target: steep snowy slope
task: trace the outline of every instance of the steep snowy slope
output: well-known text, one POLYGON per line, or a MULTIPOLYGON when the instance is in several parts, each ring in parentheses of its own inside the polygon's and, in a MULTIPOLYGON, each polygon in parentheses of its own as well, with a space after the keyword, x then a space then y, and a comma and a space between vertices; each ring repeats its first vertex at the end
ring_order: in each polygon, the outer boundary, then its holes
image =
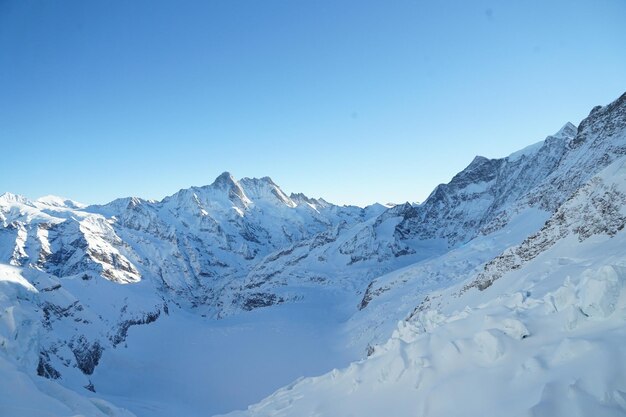
POLYGON ((626 252, 626 158, 619 158, 586 184, 561 206, 541 230, 488 263, 482 271, 467 278, 464 282, 432 292, 427 300, 419 305, 408 320, 400 322, 396 331, 387 343, 376 348, 368 359, 317 378, 307 378, 282 389, 246 411, 233 413, 229 416, 395 416, 582 416, 614 416, 626 414, 626 346, 626 252))
POLYGON ((46 311, 39 308, 42 302, 40 299, 50 287, 39 290, 24 277, 21 268, 0 264, 0 416, 11 416, 32 417, 85 415, 97 417, 130 417, 134 415, 94 396, 76 393, 60 385, 54 377, 47 379, 37 376, 34 370, 40 370, 40 375, 46 372, 56 372, 48 364, 42 361, 40 350, 44 341, 48 320, 46 311))

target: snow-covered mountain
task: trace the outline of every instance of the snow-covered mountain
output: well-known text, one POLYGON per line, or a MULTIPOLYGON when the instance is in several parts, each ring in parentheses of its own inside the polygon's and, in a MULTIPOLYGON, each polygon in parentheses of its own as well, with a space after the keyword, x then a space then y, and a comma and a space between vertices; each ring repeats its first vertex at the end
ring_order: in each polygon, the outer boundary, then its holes
MULTIPOLYGON (((88 206, 52 195, 34 201, 6 192, 0 198, 0 371, 5 377, 0 396, 0 415, 133 415, 111 404, 122 404, 138 415, 201 415, 226 411, 242 404, 227 400, 219 407, 202 402, 208 391, 221 392, 213 380, 230 379, 223 375, 202 376, 230 350, 252 343, 264 353, 241 349, 257 362, 285 361, 291 342, 316 366, 306 367, 294 357, 294 365, 271 368, 281 376, 265 384, 273 389, 293 379, 362 359, 345 369, 295 383, 237 415, 260 416, 412 415, 451 416, 460 402, 469 415, 618 415, 625 412, 626 369, 607 365, 625 355, 619 343, 626 318, 624 287, 626 260, 622 255, 626 211, 626 94, 607 106, 595 108, 577 127, 568 122, 555 135, 500 160, 477 157, 447 184, 439 185, 423 203, 390 206, 342 207, 300 194, 287 195, 269 177, 236 179, 226 172, 208 186, 186 188, 158 202, 126 197, 101 206, 88 206), (143 360, 152 365, 136 368, 146 388, 121 384, 125 367, 143 360), (194 376, 186 386, 182 376, 151 364, 167 362, 194 376), (160 347, 168 333, 181 335, 170 348, 160 347), (186 387, 181 393, 164 386, 168 383, 186 387), (502 382, 513 381, 520 396, 502 382)), ((272 391, 250 389, 249 403, 272 391)), ((232 373, 251 371, 232 365, 232 373)))
MULTIPOLYGON (((564 188, 558 193, 549 192, 549 179, 560 175, 562 161, 577 133, 576 127, 569 122, 554 135, 506 158, 489 160, 483 157, 476 157, 468 167, 458 174, 447 184, 439 185, 422 204, 415 206, 408 203, 390 208, 376 217, 343 230, 335 229, 295 244, 283 251, 266 258, 251 271, 243 288, 283 288, 287 291, 293 291, 293 282, 341 282, 367 289, 359 303, 359 309, 364 309, 374 296, 388 288, 379 288, 377 278, 391 271, 445 254, 462 246, 477 237, 491 235, 520 218, 524 227, 514 233, 507 229, 506 238, 478 257, 468 257, 476 265, 495 255, 504 248, 519 242, 531 232, 537 230, 549 216, 555 204, 550 205, 548 199, 565 200, 572 191, 564 188)), ((599 169, 602 165, 599 160, 606 154, 603 149, 589 156, 599 169)), ((440 264, 433 268, 445 275, 440 264)), ((467 273, 469 265, 456 273, 467 273)), ((581 147, 578 152, 588 152, 581 147)), ((588 178, 590 170, 582 178, 588 178)), ((492 238, 483 241, 491 242, 492 238)))
MULTIPOLYGON (((0 195, 0 262, 31 285, 23 302, 39 324, 36 345, 35 366, 30 366, 38 375, 63 381, 65 386, 95 390, 92 376, 104 352, 124 346, 130 327, 154 322, 173 308, 192 311, 199 316, 218 318, 225 309, 221 304, 226 283, 239 281, 259 259, 273 251, 332 228, 361 222, 386 210, 381 204, 364 208, 333 205, 321 199, 312 199, 300 194, 288 196, 269 178, 236 180, 228 173, 223 173, 209 186, 185 189, 158 202, 132 198, 119 199, 102 206, 86 206, 61 198, 47 197, 34 201, 8 193, 0 195)), ((284 301, 273 294, 255 292, 237 299, 236 308, 241 312, 284 301)), ((20 329, 12 325, 7 338, 20 329)))
POLYGON ((34 202, 8 193, 0 196, 0 220, 3 224, 1 261, 14 266, 31 266, 60 277, 72 276, 77 274, 98 275, 116 283, 132 283, 148 280, 173 302, 214 307, 215 294, 225 282, 245 274, 257 260, 272 252, 340 225, 345 226, 360 222, 384 211, 384 206, 371 206, 364 209, 347 206, 341 207, 300 195, 289 197, 269 178, 255 179, 245 178, 238 182, 228 173, 223 173, 210 186, 186 188, 159 202, 143 200, 135 197, 119 199, 105 205, 84 207, 71 201, 48 197, 34 202))
MULTIPOLYGON (((620 158, 591 179, 562 205, 540 230, 487 263, 481 271, 429 293, 406 320, 400 321, 390 339, 373 350, 368 358, 322 376, 300 380, 282 389, 245 411, 228 414, 233 417, 366 415, 485 416, 617 416, 626 414, 626 346, 626 251, 626 158, 620 158)), ((422 268, 403 271, 403 275, 424 274, 422 268)))

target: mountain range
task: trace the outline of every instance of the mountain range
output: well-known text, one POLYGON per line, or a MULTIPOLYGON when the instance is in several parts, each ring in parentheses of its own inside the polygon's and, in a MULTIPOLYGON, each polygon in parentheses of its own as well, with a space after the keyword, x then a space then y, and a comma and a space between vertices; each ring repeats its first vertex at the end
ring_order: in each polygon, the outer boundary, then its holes
POLYGON ((268 177, 236 179, 226 171, 210 185, 184 189, 159 201, 130 197, 91 207, 53 195, 34 200, 5 192, 0 201, 0 416, 196 416, 232 412, 229 416, 445 416, 466 415, 565 416, 580 415, 613 416, 626 414, 626 330, 626 231, 626 93, 607 106, 597 106, 576 126, 570 122, 542 141, 501 159, 477 157, 448 183, 437 186, 422 204, 340 206, 301 194, 287 194, 268 177))

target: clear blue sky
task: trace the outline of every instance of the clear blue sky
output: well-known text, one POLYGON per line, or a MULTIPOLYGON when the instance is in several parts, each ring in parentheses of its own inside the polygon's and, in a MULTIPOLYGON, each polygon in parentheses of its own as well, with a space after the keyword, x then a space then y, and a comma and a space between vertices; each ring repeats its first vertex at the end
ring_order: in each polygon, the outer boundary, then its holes
POLYGON ((225 169, 235 176, 270 176, 287 192, 300 192, 339 203, 422 201, 438 183, 446 182, 476 155, 503 157, 558 130, 567 121, 578 123, 594 105, 608 103, 626 90, 626 0, 511 1, 331 0, 98 1, 0 0, 0 192, 9 191, 34 198, 47 194, 57 194, 88 203, 100 203, 128 195, 159 199, 184 187, 211 183, 225 169))

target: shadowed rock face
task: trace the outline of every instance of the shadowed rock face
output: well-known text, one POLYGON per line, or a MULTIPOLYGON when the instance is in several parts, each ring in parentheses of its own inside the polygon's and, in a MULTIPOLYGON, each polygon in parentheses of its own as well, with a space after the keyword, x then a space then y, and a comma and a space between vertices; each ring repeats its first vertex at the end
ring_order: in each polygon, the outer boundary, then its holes
POLYGON ((77 365, 82 372, 86 375, 91 375, 98 364, 104 350, 98 341, 91 343, 83 336, 80 336, 69 344, 75 356, 77 365))

